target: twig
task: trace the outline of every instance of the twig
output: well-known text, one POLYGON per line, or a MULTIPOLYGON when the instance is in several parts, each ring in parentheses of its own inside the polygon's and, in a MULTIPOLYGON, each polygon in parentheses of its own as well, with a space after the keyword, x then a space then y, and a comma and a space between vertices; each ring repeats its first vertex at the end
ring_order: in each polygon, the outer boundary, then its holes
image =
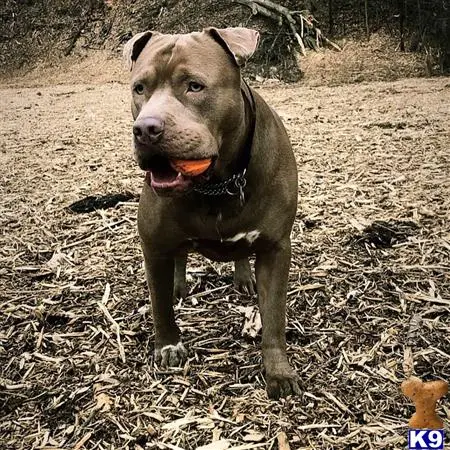
POLYGON ((98 306, 105 316, 112 324, 111 328, 116 334, 116 338, 120 356, 123 363, 127 362, 126 361, 125 353, 123 345, 121 341, 120 330, 120 326, 112 316, 104 303, 108 300, 110 292, 110 287, 109 283, 107 283, 103 297, 101 302, 98 302, 98 306))

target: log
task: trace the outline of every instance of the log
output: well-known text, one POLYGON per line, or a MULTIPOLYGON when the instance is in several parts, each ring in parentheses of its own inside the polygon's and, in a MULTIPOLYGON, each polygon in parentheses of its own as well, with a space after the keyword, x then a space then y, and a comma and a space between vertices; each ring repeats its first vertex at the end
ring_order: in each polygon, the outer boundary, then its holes
POLYGON ((278 12, 280 14, 287 17, 287 16, 291 17, 293 23, 295 22, 292 18, 291 14, 289 9, 280 5, 269 0, 253 0, 253 2, 261 5, 266 8, 271 9, 278 12))
POLYGON ((281 25, 282 25, 282 18, 281 16, 277 14, 272 12, 266 8, 260 5, 256 4, 255 4, 253 0, 233 0, 233 3, 236 3, 244 5, 252 9, 252 14, 255 15, 260 14, 272 19, 277 22, 281 25))

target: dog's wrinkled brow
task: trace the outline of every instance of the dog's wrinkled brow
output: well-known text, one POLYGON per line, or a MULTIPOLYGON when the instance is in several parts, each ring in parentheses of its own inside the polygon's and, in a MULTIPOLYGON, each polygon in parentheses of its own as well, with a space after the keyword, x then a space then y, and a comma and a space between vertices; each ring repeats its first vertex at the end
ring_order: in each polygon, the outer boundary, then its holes
POLYGON ((175 81, 180 82, 192 81, 194 80, 198 82, 206 83, 206 77, 204 73, 201 73, 197 71, 189 70, 189 68, 182 68, 175 73, 174 76, 175 81))

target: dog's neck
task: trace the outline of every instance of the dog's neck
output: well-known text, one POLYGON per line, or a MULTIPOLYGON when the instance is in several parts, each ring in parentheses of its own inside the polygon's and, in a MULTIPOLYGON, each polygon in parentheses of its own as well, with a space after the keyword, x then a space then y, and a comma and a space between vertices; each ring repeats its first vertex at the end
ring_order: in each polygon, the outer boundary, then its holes
POLYGON ((251 90, 247 83, 242 78, 241 83, 241 92, 244 100, 245 118, 247 125, 246 129, 248 130, 247 135, 245 138, 244 143, 239 152, 236 162, 235 173, 240 173, 248 169, 251 157, 252 148, 256 125, 256 111, 255 100, 251 90))
POLYGON ((241 92, 243 101, 244 109, 243 117, 245 122, 247 132, 243 135, 237 147, 238 151, 233 156, 233 161, 227 166, 222 174, 216 174, 209 182, 194 189, 199 194, 210 197, 225 196, 238 196, 242 204, 245 200, 243 195, 246 182, 246 172, 250 163, 253 140, 256 124, 256 118, 255 101, 250 88, 242 78, 241 83, 241 92))

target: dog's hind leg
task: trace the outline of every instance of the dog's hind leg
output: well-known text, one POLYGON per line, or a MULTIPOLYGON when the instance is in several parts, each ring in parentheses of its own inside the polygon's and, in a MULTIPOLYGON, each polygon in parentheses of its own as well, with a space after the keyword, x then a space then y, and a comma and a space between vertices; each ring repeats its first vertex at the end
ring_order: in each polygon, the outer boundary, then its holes
POLYGON ((255 278, 253 277, 250 265, 248 258, 237 260, 235 261, 234 280, 234 287, 240 292, 247 295, 256 295, 256 285, 255 278))

